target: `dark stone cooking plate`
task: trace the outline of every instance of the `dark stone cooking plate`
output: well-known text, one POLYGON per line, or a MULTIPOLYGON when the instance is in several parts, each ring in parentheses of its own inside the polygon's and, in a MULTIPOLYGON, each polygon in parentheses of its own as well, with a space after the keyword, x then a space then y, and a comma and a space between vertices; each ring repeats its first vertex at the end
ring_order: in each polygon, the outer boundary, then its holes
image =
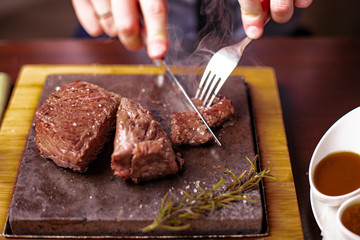
MULTIPOLYGON (((110 166, 110 157, 112 150, 112 142, 107 143, 104 149, 95 162, 90 165, 88 172, 81 174, 57 166, 51 161, 41 157, 35 143, 34 123, 31 129, 20 167, 9 211, 7 231, 8 236, 104 236, 141 236, 213 236, 261 236, 267 234, 266 214, 261 186, 251 189, 247 194, 260 202, 254 203, 240 201, 233 203, 231 208, 221 208, 212 215, 202 219, 191 221, 192 227, 181 232, 161 231, 142 233, 140 229, 151 223, 156 217, 160 202, 168 191, 177 198, 181 197, 180 188, 190 193, 197 193, 197 183, 203 188, 212 188, 222 176, 229 181, 232 176, 222 173, 228 169, 238 174, 250 168, 246 156, 251 159, 257 154, 255 136, 252 121, 247 85, 241 77, 231 77, 224 86, 220 93, 231 99, 237 112, 237 117, 215 132, 223 146, 219 147, 213 142, 197 147, 184 147, 175 149, 180 152, 185 160, 183 172, 173 176, 138 184, 127 182, 113 176, 110 166)), ((78 79, 96 84, 108 90, 133 99, 152 112, 168 134, 169 132, 171 112, 186 109, 184 105, 165 77, 157 75, 50 75, 45 82, 39 105, 57 88, 67 83, 78 79)), ((183 84, 188 83, 184 76, 178 76, 183 84)), ((189 87, 185 86, 192 95, 189 87)))

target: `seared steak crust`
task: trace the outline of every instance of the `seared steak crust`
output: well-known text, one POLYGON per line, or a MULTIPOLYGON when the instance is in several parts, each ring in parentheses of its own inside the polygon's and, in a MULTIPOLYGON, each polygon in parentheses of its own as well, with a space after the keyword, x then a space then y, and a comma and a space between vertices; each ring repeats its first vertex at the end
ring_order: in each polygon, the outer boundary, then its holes
MULTIPOLYGON (((195 111, 188 111, 184 112, 175 112, 171 120, 171 140, 174 145, 180 145, 187 144, 195 146, 203 144, 207 142, 212 139, 212 135, 208 131, 206 127, 198 116, 195 111)), ((235 109, 231 101, 225 97, 221 96, 217 96, 212 104, 209 108, 205 108, 201 106, 201 102, 197 99, 193 99, 194 104, 197 106, 199 111, 210 127, 218 127, 235 115, 235 109)))
POLYGON ((42 106, 36 111, 35 118, 36 124, 35 128, 36 132, 36 142, 41 155, 51 159, 58 165, 65 168, 70 168, 78 172, 84 172, 88 169, 88 165, 94 160, 103 147, 109 136, 109 132, 113 129, 115 121, 116 113, 121 97, 95 85, 86 82, 78 81, 74 81, 62 87, 57 91, 51 94, 42 106))
POLYGON ((114 143, 114 151, 111 157, 111 166, 115 175, 124 179, 130 179, 135 182, 152 179, 167 175, 176 173, 179 169, 171 143, 167 135, 162 129, 159 123, 153 119, 152 114, 137 103, 127 98, 122 98, 118 109, 117 116, 116 131, 114 143))

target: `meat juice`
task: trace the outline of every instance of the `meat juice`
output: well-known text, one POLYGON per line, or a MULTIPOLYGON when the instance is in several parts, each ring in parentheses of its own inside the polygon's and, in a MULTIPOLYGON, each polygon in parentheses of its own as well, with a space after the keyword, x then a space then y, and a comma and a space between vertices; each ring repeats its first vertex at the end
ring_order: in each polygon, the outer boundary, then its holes
POLYGON ((352 205, 351 205, 345 209, 341 217, 341 221, 345 227, 355 234, 360 235, 360 203, 356 203, 352 205))
POLYGON ((314 183, 317 189, 322 193, 331 196, 337 196, 346 194, 352 192, 360 187, 360 155, 352 152, 337 152, 328 155, 323 159, 319 163, 315 168, 314 179, 314 183))

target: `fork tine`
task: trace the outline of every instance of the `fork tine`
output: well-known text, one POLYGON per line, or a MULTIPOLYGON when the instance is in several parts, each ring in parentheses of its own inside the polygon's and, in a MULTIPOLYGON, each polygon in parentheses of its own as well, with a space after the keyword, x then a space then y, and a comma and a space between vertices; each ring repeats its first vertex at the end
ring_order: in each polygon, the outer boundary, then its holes
MULTIPOLYGON (((237 43, 220 49, 212 56, 207 66, 203 75, 200 83, 195 97, 202 100, 206 92, 206 96, 203 102, 203 106, 207 107, 211 106, 214 99, 219 92, 223 85, 234 70, 237 66, 242 57, 244 51, 247 46, 252 40, 246 36, 244 39, 237 43), (205 87, 202 86, 205 84, 205 87)), ((268 18, 265 23, 266 24, 270 18, 268 18)))
POLYGON ((205 106, 206 103, 206 105, 206 107, 210 107, 215 98, 222 87, 228 78, 230 76, 226 76, 222 78, 220 78, 215 90, 213 91, 210 99, 207 103, 206 102, 204 99, 203 106, 205 106))
POLYGON ((218 76, 215 76, 214 79, 212 82, 210 87, 207 92, 206 96, 203 101, 203 106, 205 106, 210 96, 212 96, 213 92, 215 88, 218 84, 220 82, 221 78, 218 76), (216 77, 216 80, 215 78, 216 77))
POLYGON ((203 74, 200 82, 195 95, 195 98, 199 98, 199 96, 201 92, 201 91, 203 88, 203 86, 210 73, 210 68, 208 67, 207 66, 203 74))
POLYGON ((215 75, 211 72, 210 72, 208 77, 206 81, 204 86, 203 87, 202 91, 199 97, 200 100, 204 100, 203 99, 205 95, 208 90, 209 87, 215 78, 217 76, 215 75))

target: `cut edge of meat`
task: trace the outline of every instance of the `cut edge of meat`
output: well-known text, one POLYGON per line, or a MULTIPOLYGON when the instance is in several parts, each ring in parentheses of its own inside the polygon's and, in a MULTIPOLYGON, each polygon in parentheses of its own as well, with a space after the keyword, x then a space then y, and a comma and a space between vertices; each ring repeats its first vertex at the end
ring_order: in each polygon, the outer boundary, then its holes
POLYGON ((111 167, 115 175, 125 180, 131 180, 136 183, 166 176, 177 173, 182 166, 183 161, 179 161, 175 154, 172 144, 168 136, 163 130, 160 124, 155 120, 150 112, 134 101, 123 97, 117 111, 117 124, 114 142, 114 151, 111 157, 111 167))
MULTIPOLYGON (((197 146, 204 144, 208 142, 212 139, 212 135, 207 129, 205 125, 195 111, 187 111, 185 112, 175 112, 171 119, 171 131, 170 138, 173 144, 176 146, 186 145, 197 146)), ((207 108, 201 106, 202 102, 197 99, 193 99, 194 104, 198 107, 199 111, 202 115, 209 126, 213 128, 217 128, 222 126, 226 122, 235 116, 236 114, 234 106, 232 104, 231 100, 223 96, 218 95, 211 106, 207 108)))

